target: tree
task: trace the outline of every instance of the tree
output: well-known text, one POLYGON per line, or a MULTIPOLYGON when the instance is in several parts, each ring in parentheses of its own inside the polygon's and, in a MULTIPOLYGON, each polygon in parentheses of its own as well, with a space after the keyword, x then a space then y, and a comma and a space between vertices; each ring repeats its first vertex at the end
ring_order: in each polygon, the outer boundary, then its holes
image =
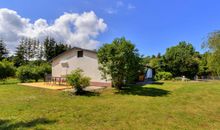
POLYGON ((67 81, 69 85, 73 86, 76 90, 76 94, 81 94, 83 92, 83 88, 87 87, 88 85, 89 87, 90 82, 90 78, 83 75, 83 71, 81 69, 77 69, 73 71, 72 70, 71 74, 67 75, 67 81))
POLYGON ((1 38, 0 40, 0 61, 1 61, 6 58, 8 54, 8 49, 7 51, 6 46, 3 40, 1 38))
POLYGON ((149 67, 151 67, 157 74, 157 72, 161 72, 164 71, 163 66, 163 62, 161 56, 160 58, 158 57, 154 57, 156 58, 151 58, 149 64, 148 63, 149 67))
POLYGON ((44 47, 40 42, 38 39, 36 42, 36 51, 35 49, 36 58, 38 61, 42 61, 43 60, 45 55, 45 51, 44 47))
POLYGON ((111 78, 113 87, 115 87, 119 89, 121 89, 125 82, 126 83, 133 82, 139 75, 143 69, 142 56, 141 58, 138 52, 138 51, 133 44, 129 41, 123 37, 121 38, 117 38, 110 44, 104 44, 98 51, 98 60, 100 65, 100 69, 102 72, 103 78, 107 80, 109 78, 111 78))
POLYGON ((208 65, 208 59, 210 55, 211 54, 207 52, 203 54, 201 54, 198 56, 199 70, 197 74, 199 76, 206 76, 211 75, 212 71, 210 69, 208 65))
POLYGON ((217 32, 210 33, 208 37, 208 40, 207 41, 203 43, 203 47, 205 47, 209 49, 208 52, 209 50, 210 55, 208 57, 208 65, 212 72, 214 72, 214 75, 216 75, 220 76, 220 59, 219 61, 220 57, 220 31, 215 31, 217 32))
POLYGON ((198 70, 198 64, 195 56, 196 52, 194 48, 191 43, 187 43, 184 41, 182 42, 181 42, 176 46, 171 47, 167 49, 163 59, 165 64, 165 71, 170 72, 174 75, 172 76, 183 76, 183 75, 189 78, 192 78, 197 74, 198 70))
POLYGON ((15 68, 12 62, 10 62, 8 61, 4 60, 0 62, 0 80, 5 80, 7 78, 11 76, 14 76, 15 72, 15 68))
POLYGON ((55 39, 48 37, 44 40, 45 55, 46 60, 48 61, 52 59, 55 55, 55 46, 56 44, 55 39))
POLYGON ((143 64, 145 65, 149 65, 151 58, 150 56, 146 56, 144 57, 143 58, 143 64))
POLYGON ((45 52, 44 52, 46 60, 48 61, 60 54, 72 48, 70 47, 72 46, 69 46, 66 44, 59 42, 61 43, 57 43, 54 38, 48 37, 44 40, 44 48, 45 52))
POLYGON ((26 52, 27 52, 25 48, 25 40, 26 39, 22 38, 19 43, 19 44, 16 48, 15 57, 14 58, 14 62, 16 67, 23 65, 27 63, 26 52))
POLYGON ((55 48, 55 56, 56 56, 68 50, 69 49, 70 49, 67 44, 64 44, 60 42, 61 43, 56 43, 55 48))
POLYGON ((47 63, 43 63, 39 65, 35 65, 34 63, 30 63, 32 64, 25 65, 18 67, 16 74, 17 78, 22 82, 25 82, 29 80, 35 80, 37 83, 39 79, 43 79, 45 78, 45 74, 47 74, 51 73, 51 65, 50 65, 47 63))

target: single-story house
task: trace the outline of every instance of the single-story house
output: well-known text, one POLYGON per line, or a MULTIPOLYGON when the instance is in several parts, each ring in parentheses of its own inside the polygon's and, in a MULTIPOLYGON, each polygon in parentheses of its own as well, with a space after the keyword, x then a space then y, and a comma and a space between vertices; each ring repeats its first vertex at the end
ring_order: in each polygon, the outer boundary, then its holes
POLYGON ((91 78, 91 82, 90 85, 99 86, 111 86, 111 81, 107 81, 102 78, 100 70, 98 69, 99 67, 98 61, 97 52, 93 50, 89 50, 76 47, 73 48, 63 53, 52 59, 52 77, 64 77, 68 74, 69 74, 74 70, 78 68, 82 69, 85 76, 87 76, 91 78))

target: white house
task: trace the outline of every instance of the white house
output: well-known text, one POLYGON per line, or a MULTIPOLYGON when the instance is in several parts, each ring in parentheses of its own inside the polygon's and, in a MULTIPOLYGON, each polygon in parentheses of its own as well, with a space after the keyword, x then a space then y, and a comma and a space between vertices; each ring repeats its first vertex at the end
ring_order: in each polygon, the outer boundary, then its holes
POLYGON ((102 78, 100 70, 98 69, 99 65, 98 63, 97 52, 92 50, 83 49, 81 48, 75 47, 63 53, 52 59, 52 77, 64 77, 72 71, 78 68, 82 69, 85 76, 87 76, 91 78, 91 85, 100 86, 111 86, 111 82, 103 79, 102 78))

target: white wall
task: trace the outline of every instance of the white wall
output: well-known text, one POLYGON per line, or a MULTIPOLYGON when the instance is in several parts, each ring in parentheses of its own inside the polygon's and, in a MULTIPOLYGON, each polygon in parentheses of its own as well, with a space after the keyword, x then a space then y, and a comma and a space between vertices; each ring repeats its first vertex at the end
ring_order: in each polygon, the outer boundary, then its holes
POLYGON ((98 59, 96 53, 84 50, 83 51, 83 57, 78 58, 77 55, 77 51, 79 51, 79 49, 74 49, 66 52, 62 55, 54 59, 52 63, 52 76, 55 77, 61 77, 66 75, 67 74, 71 73, 72 70, 79 68, 83 70, 85 75, 91 78, 91 81, 96 82, 104 82, 106 81, 102 79, 101 74, 101 73, 98 68, 98 59), (66 68, 61 65, 62 62, 66 62, 69 64, 69 68, 66 68))

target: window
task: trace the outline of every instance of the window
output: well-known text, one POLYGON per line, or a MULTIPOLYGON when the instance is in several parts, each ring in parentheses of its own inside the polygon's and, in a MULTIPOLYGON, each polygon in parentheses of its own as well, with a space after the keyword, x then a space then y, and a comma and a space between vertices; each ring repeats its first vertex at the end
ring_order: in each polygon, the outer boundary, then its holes
POLYGON ((77 54, 78 59, 79 57, 83 57, 83 51, 78 51, 77 54))

